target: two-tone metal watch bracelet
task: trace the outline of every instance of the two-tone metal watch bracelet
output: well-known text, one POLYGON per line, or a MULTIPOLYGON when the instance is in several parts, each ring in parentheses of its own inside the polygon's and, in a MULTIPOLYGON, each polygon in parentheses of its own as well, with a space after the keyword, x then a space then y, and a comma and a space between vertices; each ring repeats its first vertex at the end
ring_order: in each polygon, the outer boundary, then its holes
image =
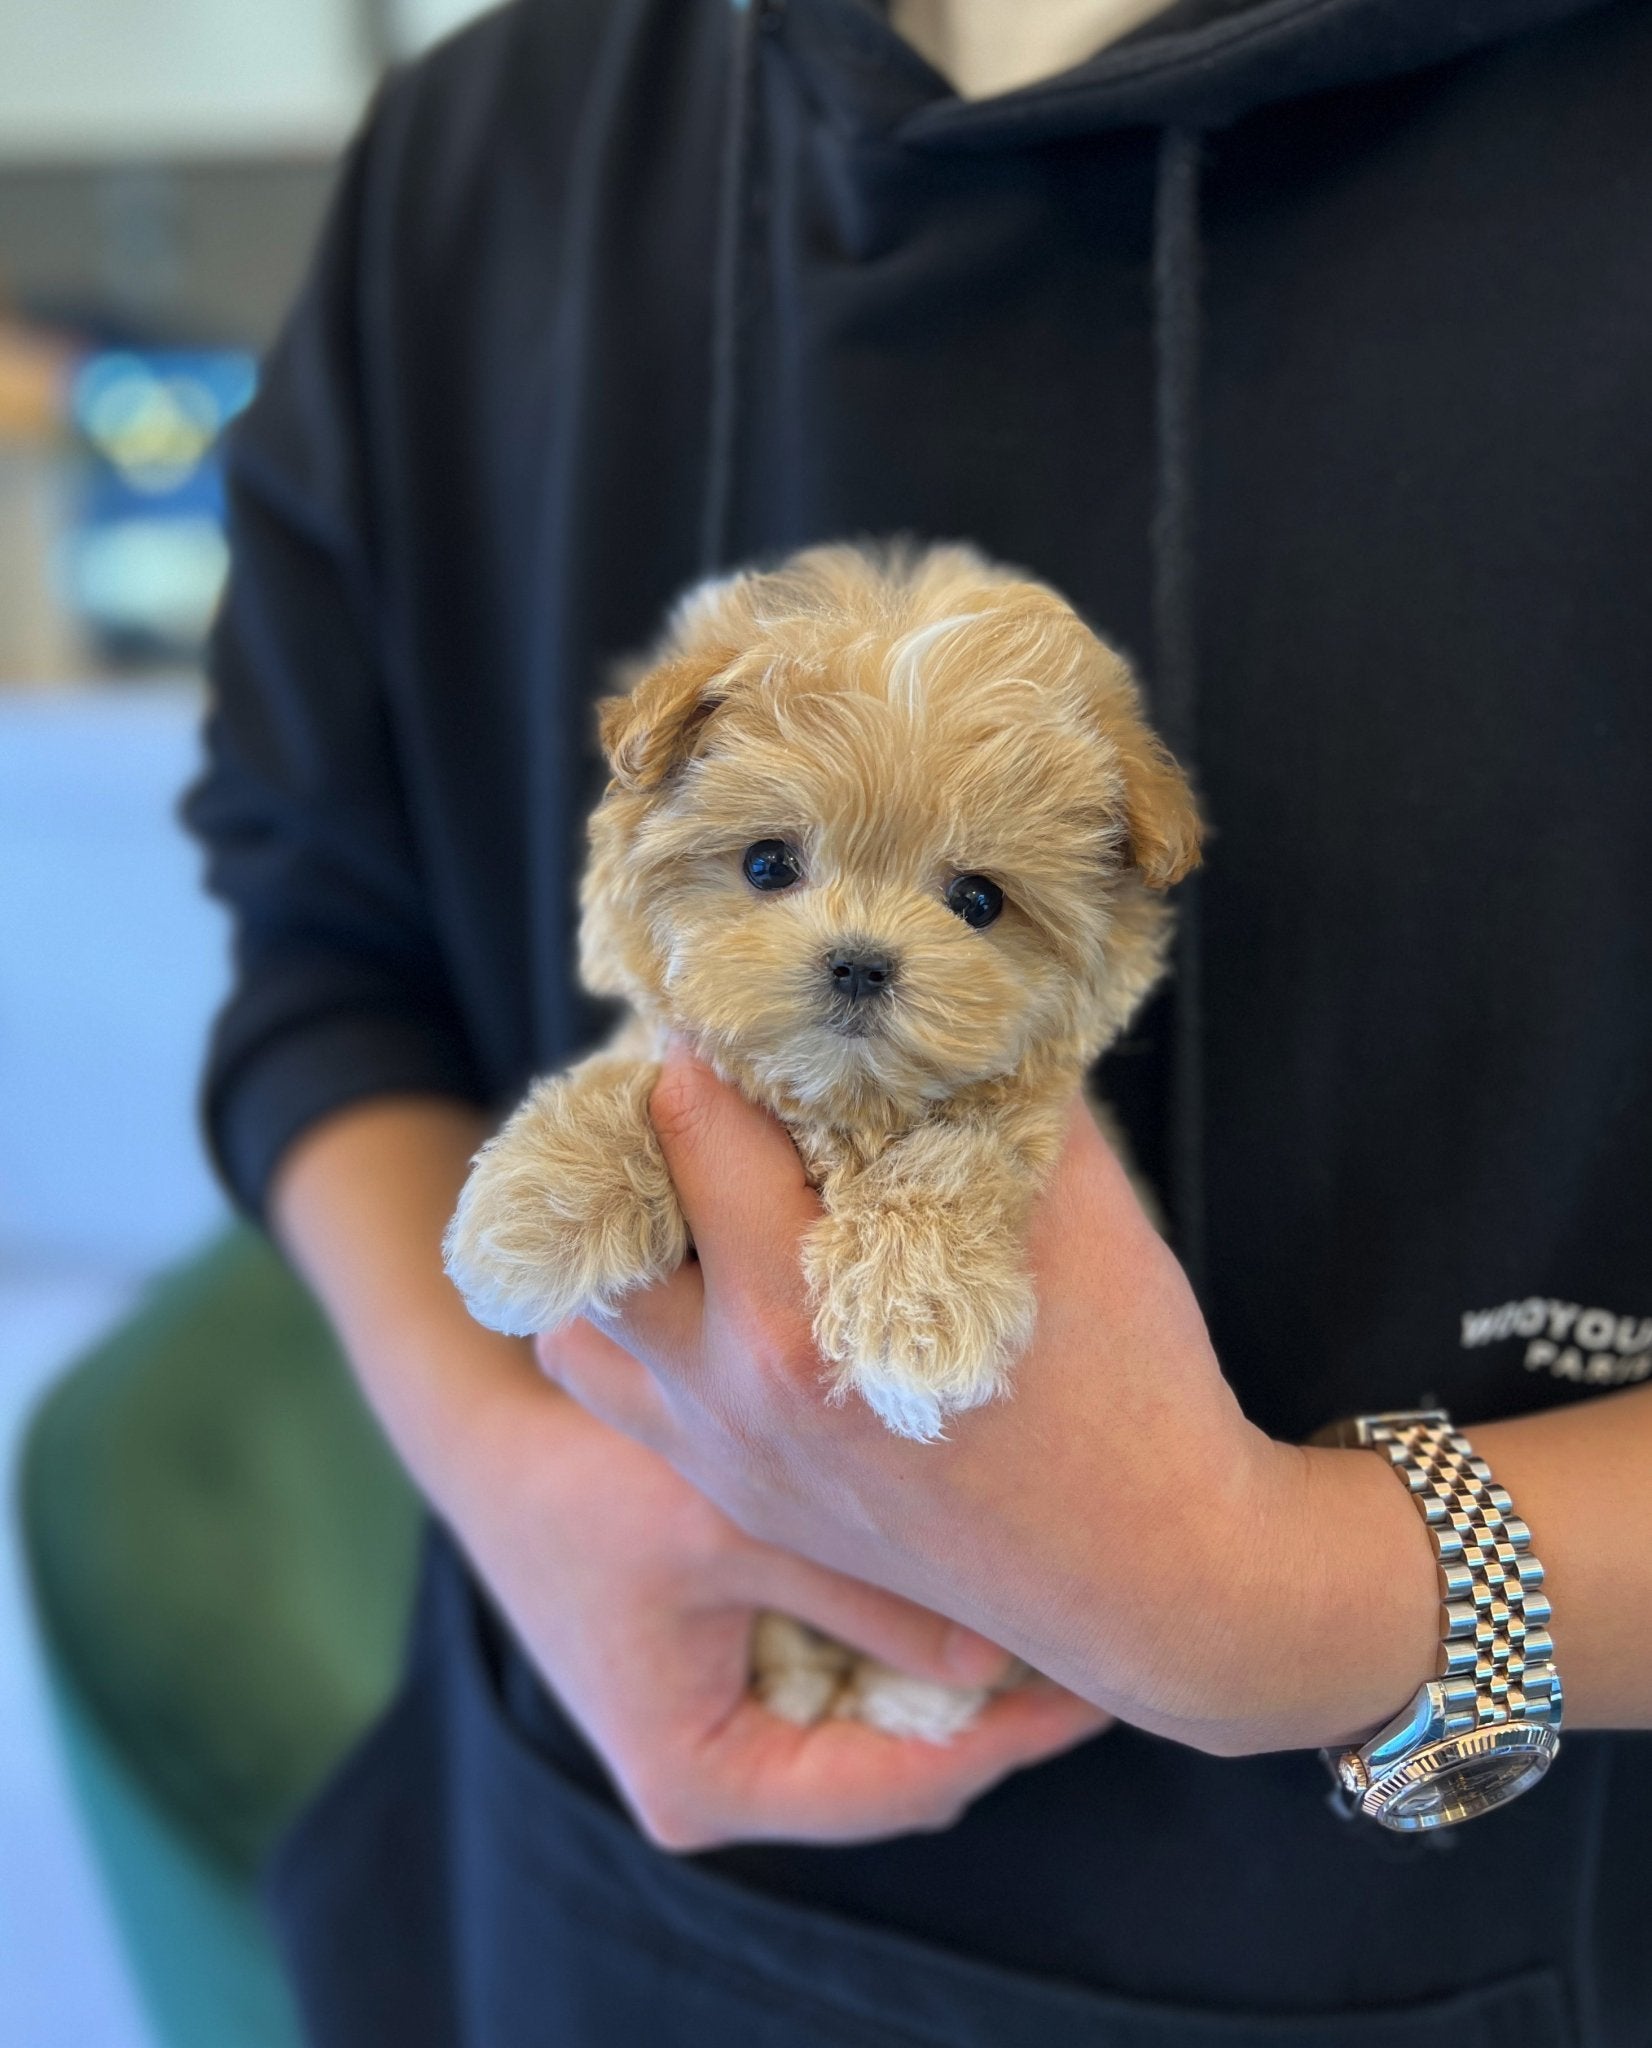
POLYGON ((1385 1456, 1413 1497, 1434 1546, 1441 1594, 1441 1640, 1435 1677, 1395 1721, 1363 1745, 1326 1758, 1353 1808, 1401 1829, 1447 1825, 1496 1805, 1537 1781, 1557 1751, 1563 1699, 1553 1654, 1543 1567, 1530 1549, 1530 1532, 1507 1492, 1442 1410, 1358 1417, 1321 1434, 1320 1440, 1363 1446, 1385 1456))

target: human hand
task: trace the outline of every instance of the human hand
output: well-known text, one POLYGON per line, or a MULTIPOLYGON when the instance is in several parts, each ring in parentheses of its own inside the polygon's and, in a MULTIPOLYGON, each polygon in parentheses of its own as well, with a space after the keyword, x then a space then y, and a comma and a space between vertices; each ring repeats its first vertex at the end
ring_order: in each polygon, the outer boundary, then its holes
POLYGON ((905 1671, 951 1684, 988 1685, 1006 1674, 1006 1653, 938 1615, 746 1535, 660 1458, 590 1416, 556 1390, 535 1382, 489 1413, 490 1443, 468 1462, 483 1483, 461 1504, 463 1540, 527 1650, 602 1758, 644 1831, 660 1846, 682 1852, 753 1838, 848 1842, 945 1827, 998 1779, 1098 1732, 1108 1717, 1043 1679, 990 1700, 972 1725, 945 1745, 889 1735, 844 1718, 801 1728, 774 1715, 748 1691, 750 1635, 757 1611, 786 1612, 905 1671))
POLYGON ((1029 1253, 1040 1304, 1037 1334, 1008 1399, 954 1418, 944 1442, 921 1445, 892 1436, 861 1403, 824 1400, 800 1273, 799 1243, 821 1212, 783 1129, 681 1053, 656 1090, 651 1111, 700 1256, 665 1282, 630 1297, 601 1331, 582 1323, 537 1340, 541 1365, 593 1413, 664 1456, 747 1532, 961 1619, 1120 1718, 1219 1753, 1337 1742, 1384 1720, 1432 1669, 1437 1596, 1428 1545, 1402 1490, 1368 1453, 1307 1451, 1274 1443, 1245 1419, 1221 1373, 1191 1290, 1088 1115, 1076 1104, 1063 1157, 1036 1214, 1029 1253))

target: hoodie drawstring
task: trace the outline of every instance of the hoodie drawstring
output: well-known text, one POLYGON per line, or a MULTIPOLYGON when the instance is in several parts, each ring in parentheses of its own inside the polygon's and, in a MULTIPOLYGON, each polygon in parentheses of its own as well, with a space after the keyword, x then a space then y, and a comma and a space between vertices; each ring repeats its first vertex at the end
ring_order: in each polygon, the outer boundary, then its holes
POLYGON ((730 0, 731 34, 730 88, 716 231, 716 266, 712 283, 710 440, 701 511, 700 574, 707 578, 729 568, 744 333, 750 309, 748 283, 748 219, 755 180, 755 151, 758 126, 756 102, 760 82, 759 43, 769 0, 730 0))
MULTIPOLYGON (((1172 127, 1161 136, 1157 162, 1153 231, 1152 300, 1155 365, 1155 494, 1151 521, 1152 605, 1156 679, 1153 708, 1160 732, 1197 788, 1197 684, 1195 480, 1201 291, 1199 195, 1200 137, 1195 131, 1172 127)), ((1204 1056, 1200 877, 1182 884, 1170 1000, 1169 1192, 1178 1251, 1196 1292, 1202 1294, 1206 1268, 1204 1056)))

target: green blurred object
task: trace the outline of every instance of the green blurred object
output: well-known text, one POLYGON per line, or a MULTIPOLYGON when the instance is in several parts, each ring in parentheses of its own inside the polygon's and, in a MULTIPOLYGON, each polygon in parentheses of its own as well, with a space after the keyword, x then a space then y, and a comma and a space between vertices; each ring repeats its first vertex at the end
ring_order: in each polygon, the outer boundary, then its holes
POLYGON ((136 1313, 69 1370, 46 1397, 25 1438, 20 1477, 25 1552, 69 1766, 139 1988, 164 2048, 295 2048, 301 2037, 255 1904, 255 1875, 276 1838, 390 1698, 411 1605, 421 1509, 361 1401, 329 1328, 303 1287, 260 1235, 239 1225, 153 1284, 136 1313))

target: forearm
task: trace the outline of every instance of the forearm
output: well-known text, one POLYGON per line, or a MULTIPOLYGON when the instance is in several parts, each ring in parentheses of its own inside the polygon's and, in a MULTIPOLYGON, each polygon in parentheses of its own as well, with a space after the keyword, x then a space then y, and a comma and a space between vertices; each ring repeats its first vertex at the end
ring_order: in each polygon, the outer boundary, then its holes
MULTIPOLYGON (((1432 1547, 1408 1493, 1381 1459, 1359 1450, 1302 1450, 1281 1446, 1279 1471, 1285 1540, 1271 1545, 1255 1599, 1246 1606, 1251 1645, 1231 1644, 1248 1725, 1232 1746, 1257 1749, 1339 1742, 1369 1734, 1434 1673, 1440 1607, 1432 1547)), ((1636 1388, 1528 1416, 1464 1429, 1532 1531, 1532 1549, 1544 1564, 1568 1728, 1652 1728, 1652 1388, 1636 1388)))
POLYGON ((488 1133, 484 1119, 461 1102, 431 1095, 372 1098, 329 1117, 299 1138, 280 1162, 271 1193, 270 1214, 274 1235, 327 1312, 377 1418, 415 1481, 439 1512, 462 1525, 473 1501, 486 1496, 493 1445, 508 1441, 525 1408, 546 1392, 526 1341, 499 1336, 473 1322, 441 1267, 440 1243, 474 1151, 488 1133))
POLYGON ((1652 1387, 1637 1387, 1538 1414, 1476 1427, 1471 1437, 1533 1531, 1533 1548, 1544 1564, 1554 1615, 1556 1661, 1565 1689, 1565 1723, 1570 1728, 1652 1728, 1652 1387))

